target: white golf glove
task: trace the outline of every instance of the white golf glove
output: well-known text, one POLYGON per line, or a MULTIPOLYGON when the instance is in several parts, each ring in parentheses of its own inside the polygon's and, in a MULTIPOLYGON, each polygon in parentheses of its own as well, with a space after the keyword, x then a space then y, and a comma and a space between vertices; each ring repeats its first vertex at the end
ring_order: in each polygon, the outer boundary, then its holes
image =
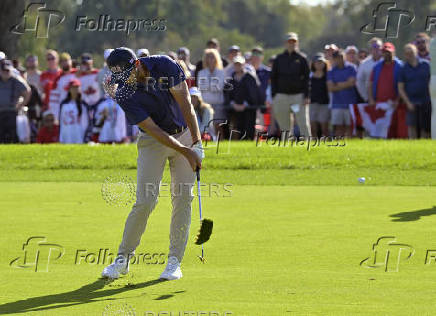
POLYGON ((204 150, 202 146, 201 141, 199 141, 193 145, 192 146, 191 148, 194 150, 201 160, 205 159, 204 150))

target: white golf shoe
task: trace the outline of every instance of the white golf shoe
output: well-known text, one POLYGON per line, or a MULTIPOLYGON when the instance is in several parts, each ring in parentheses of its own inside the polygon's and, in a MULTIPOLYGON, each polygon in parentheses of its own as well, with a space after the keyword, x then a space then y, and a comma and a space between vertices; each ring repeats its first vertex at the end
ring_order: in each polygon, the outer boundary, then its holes
POLYGON ((182 270, 181 272, 180 264, 177 258, 173 256, 172 256, 168 258, 168 262, 166 267, 160 277, 162 279, 170 280, 174 280, 182 278, 182 270))
POLYGON ((120 274, 124 275, 128 273, 129 269, 128 261, 126 257, 121 255, 117 256, 114 262, 108 266, 103 269, 102 276, 104 278, 115 279, 119 278, 120 274))

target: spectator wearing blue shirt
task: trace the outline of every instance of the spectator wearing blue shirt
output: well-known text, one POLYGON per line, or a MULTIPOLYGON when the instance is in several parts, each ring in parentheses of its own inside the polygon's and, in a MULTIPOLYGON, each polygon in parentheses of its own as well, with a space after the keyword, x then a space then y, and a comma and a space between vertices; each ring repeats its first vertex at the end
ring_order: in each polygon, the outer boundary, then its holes
POLYGON ((255 71, 260 83, 260 89, 262 101, 262 104, 264 104, 266 100, 266 91, 269 83, 271 72, 271 68, 263 64, 263 59, 264 57, 263 53, 263 49, 259 46, 252 48, 252 56, 250 62, 253 67, 254 67, 255 71))
POLYGON ((400 95, 407 107, 407 112, 406 121, 408 129, 409 138, 414 139, 421 137, 422 138, 430 138, 431 112, 431 107, 429 87, 430 81, 430 65, 426 60, 418 58, 418 51, 415 45, 411 44, 407 44, 404 48, 405 62, 401 68, 399 75, 398 86, 398 90, 400 95))
POLYGON ((337 50, 332 55, 333 68, 327 73, 327 85, 328 89, 332 94, 332 98, 331 123, 334 127, 335 131, 335 136, 349 136, 349 127, 351 124, 351 120, 349 108, 349 105, 357 102, 357 95, 355 86, 357 73, 355 65, 345 62, 343 50, 337 50))
POLYGON ((202 153, 201 138, 195 113, 191 101, 183 70, 177 63, 166 56, 153 56, 137 59, 134 53, 128 48, 117 48, 108 56, 107 63, 112 73, 110 82, 117 84, 115 98, 124 111, 131 125, 138 125, 141 131, 138 141, 138 163, 136 201, 126 221, 122 241, 119 247, 117 257, 114 262, 103 270, 102 276, 113 279, 128 273, 129 267, 128 262, 139 244, 146 227, 149 216, 155 207, 159 193, 159 188, 167 159, 169 163, 172 180, 172 211, 170 231, 170 243, 167 266, 160 278, 170 280, 182 278, 180 264, 183 258, 189 234, 191 216, 192 188, 194 184, 195 170, 201 168, 202 153))

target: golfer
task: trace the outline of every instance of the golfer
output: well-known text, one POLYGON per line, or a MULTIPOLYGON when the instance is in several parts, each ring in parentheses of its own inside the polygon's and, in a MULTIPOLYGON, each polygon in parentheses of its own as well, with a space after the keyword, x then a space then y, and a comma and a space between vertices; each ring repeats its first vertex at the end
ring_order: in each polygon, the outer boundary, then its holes
POLYGON ((167 266, 160 278, 169 280, 180 279, 182 275, 180 264, 183 258, 188 238, 191 219, 191 205, 193 198, 192 190, 194 183, 196 169, 201 167, 201 161, 204 156, 196 116, 191 101, 184 73, 180 66, 167 56, 151 56, 138 59, 130 49, 122 47, 114 50, 107 59, 107 64, 112 73, 108 86, 114 89, 110 93, 123 109, 130 124, 139 126, 140 134, 138 139, 137 182, 136 202, 127 218, 122 239, 115 261, 103 270, 102 276, 113 279, 118 278, 120 274, 127 274, 129 269, 129 260, 133 255, 145 230, 149 216, 156 205, 161 181, 166 161, 169 160, 172 181, 171 185, 172 211, 170 230, 170 242, 167 266))

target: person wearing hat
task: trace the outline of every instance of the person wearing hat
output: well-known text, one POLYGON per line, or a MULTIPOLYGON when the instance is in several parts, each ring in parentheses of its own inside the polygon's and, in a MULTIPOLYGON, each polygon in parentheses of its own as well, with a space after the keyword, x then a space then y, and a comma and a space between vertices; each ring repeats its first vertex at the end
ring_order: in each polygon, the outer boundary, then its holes
POLYGON ((196 87, 192 87, 189 91, 190 92, 191 100, 193 106, 196 113, 199 129, 203 140, 210 140, 210 135, 214 136, 213 135, 213 126, 210 125, 213 119, 213 115, 214 111, 210 104, 206 103, 202 98, 200 90, 196 87))
POLYGON ((188 48, 186 47, 180 47, 177 51, 177 58, 178 60, 182 60, 186 65, 191 74, 194 74, 195 72, 195 65, 193 65, 190 61, 190 52, 188 48))
POLYGON ((256 45, 252 50, 251 64, 253 67, 260 82, 260 87, 262 102, 262 104, 265 104, 266 98, 266 91, 270 80, 271 68, 263 64, 264 55, 262 47, 256 45))
POLYGON ((389 138, 408 138, 408 129, 406 123, 406 106, 403 104, 399 104, 398 84, 399 76, 403 63, 395 55, 395 45, 389 42, 383 44, 381 51, 383 59, 374 66, 370 78, 368 92, 369 105, 374 107, 378 103, 386 103, 395 109, 392 115, 390 126, 386 126, 389 130, 387 136, 389 138))
POLYGON ((159 55, 137 58, 131 49, 120 47, 114 50, 107 59, 107 63, 112 73, 109 84, 114 85, 116 101, 124 111, 130 124, 140 127, 140 135, 137 142, 138 150, 138 167, 136 201, 127 218, 117 256, 112 264, 104 268, 102 276, 106 278, 117 279, 120 275, 129 273, 129 260, 134 253, 146 228, 148 219, 157 203, 160 184, 167 161, 169 162, 172 181, 172 212, 170 230, 170 242, 167 265, 160 277, 171 281, 182 278, 181 264, 188 241, 193 197, 192 190, 195 179, 195 172, 201 169, 204 156, 201 141, 201 136, 186 82, 186 77, 179 64, 167 56, 159 55))
POLYGON ((70 81, 77 78, 77 69, 72 67, 72 60, 71 55, 65 52, 60 54, 59 58, 59 62, 61 67, 61 72, 57 78, 53 81, 52 88, 50 91, 49 105, 49 109, 54 115, 57 120, 59 117, 59 113, 60 105, 64 100, 67 96, 68 92, 68 86, 70 81))
POLYGON ((350 104, 354 104, 358 101, 357 90, 355 89, 356 75, 357 73, 355 65, 345 61, 345 53, 341 49, 332 53, 332 69, 327 72, 327 83, 328 91, 332 93, 331 108, 331 124, 334 129, 334 133, 336 137, 340 137, 349 136, 350 132, 349 127, 351 124, 351 115, 349 107, 350 104))
POLYGON ((353 45, 349 45, 351 46, 347 46, 345 50, 346 61, 353 64, 357 66, 359 66, 358 51, 357 47, 353 45))
POLYGON ((405 45, 404 52, 405 61, 400 72, 398 82, 398 91, 401 98, 405 103, 407 107, 407 112, 406 121, 408 128, 408 134, 410 139, 423 138, 429 138, 431 127, 431 116, 430 83, 430 66, 427 60, 418 58, 418 51, 415 45, 410 43, 405 45))
POLYGON ((254 139, 255 134, 256 112, 257 108, 262 105, 262 98, 260 90, 260 84, 257 78, 258 77, 245 69, 245 60, 243 56, 238 55, 233 59, 234 71, 231 78, 228 82, 232 89, 225 90, 225 104, 230 107, 229 111, 231 124, 237 132, 230 136, 237 139, 241 138, 250 140, 254 139))
POLYGON ((285 45, 287 49, 281 54, 277 55, 272 68, 271 77, 271 90, 273 98, 273 114, 279 125, 281 131, 289 131, 293 136, 293 128, 290 117, 292 112, 295 116, 300 132, 300 136, 310 137, 311 133, 309 117, 309 75, 310 71, 308 63, 306 59, 306 55, 300 52, 298 46, 298 34, 291 32, 286 35, 285 45))
POLYGON ((61 102, 59 113, 59 120, 60 132, 59 139, 60 143, 72 144, 76 143, 77 144, 84 143, 85 132, 89 122, 87 113, 87 109, 83 101, 81 91, 80 93, 81 82, 77 79, 71 79, 67 86, 67 91, 68 91, 66 99, 61 102))
POLYGON ((12 62, 6 59, 0 60, 0 143, 13 143, 17 142, 16 119, 18 111, 24 106, 27 105, 31 95, 31 89, 25 80, 18 76, 13 75, 12 71, 13 67, 12 62))
POLYGON ((146 48, 141 48, 137 50, 136 54, 138 58, 146 57, 150 56, 149 50, 146 48))
POLYGON ((309 96, 311 101, 310 108, 310 118, 312 135, 316 137, 320 134, 323 136, 329 136, 328 124, 330 115, 329 103, 329 95, 327 87, 327 77, 328 65, 323 53, 318 53, 312 58, 310 80, 310 94, 309 96))
POLYGON ((92 135, 93 123, 94 119, 92 116, 97 105, 99 103, 103 101, 104 97, 100 89, 98 78, 99 69, 93 68, 93 60, 92 55, 88 53, 85 53, 81 55, 80 70, 77 75, 77 76, 80 81, 81 85, 80 89, 81 91, 82 100, 88 110, 86 114, 90 116, 88 117, 89 125, 86 130, 85 135, 85 142, 91 141, 92 135))
POLYGON ((375 37, 368 40, 368 46, 370 54, 364 61, 362 61, 358 68, 356 80, 356 86, 358 91, 364 102, 368 102, 368 90, 371 72, 375 64, 381 59, 382 55, 381 50, 383 42, 380 38, 375 37))

